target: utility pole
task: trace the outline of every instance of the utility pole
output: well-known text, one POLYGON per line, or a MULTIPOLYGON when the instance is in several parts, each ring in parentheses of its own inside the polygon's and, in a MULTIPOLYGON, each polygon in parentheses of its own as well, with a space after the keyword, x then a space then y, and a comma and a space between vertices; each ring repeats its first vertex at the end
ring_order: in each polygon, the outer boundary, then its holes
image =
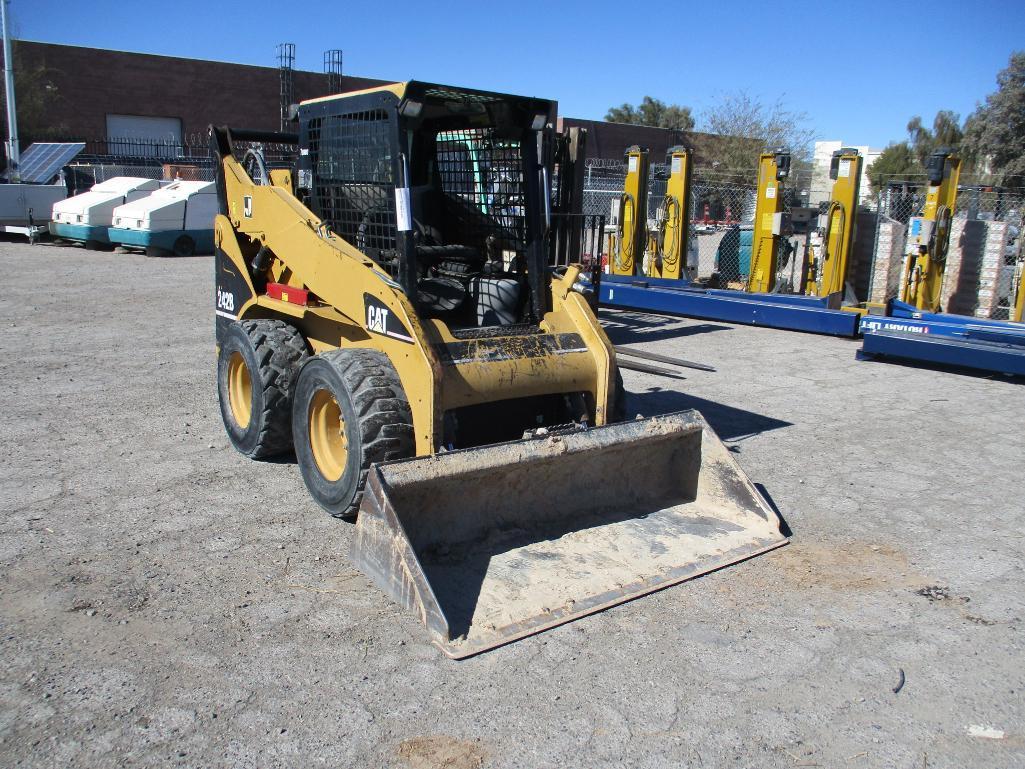
POLYGON ((18 140, 14 80, 14 68, 10 35, 9 30, 7 5, 9 0, 0 0, 0 15, 2 15, 2 26, 6 104, 8 131, 7 153, 8 157, 8 181, 12 183, 20 182, 20 153, 18 140))

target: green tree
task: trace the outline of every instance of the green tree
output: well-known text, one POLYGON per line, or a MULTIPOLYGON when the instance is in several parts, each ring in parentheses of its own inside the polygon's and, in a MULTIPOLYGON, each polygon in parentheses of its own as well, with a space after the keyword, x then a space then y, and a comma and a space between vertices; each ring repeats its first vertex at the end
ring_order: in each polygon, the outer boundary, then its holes
POLYGON ((873 190, 878 191, 890 181, 895 180, 903 180, 923 174, 923 168, 918 161, 914 149, 908 141, 890 144, 871 165, 867 172, 873 190))
POLYGON ((911 148, 919 164, 924 165, 926 158, 937 149, 944 148, 959 150, 963 139, 963 132, 960 126, 960 116, 955 112, 948 110, 940 110, 935 116, 931 130, 924 126, 921 117, 915 116, 908 122, 907 129, 911 148))
POLYGON ((668 104, 650 96, 644 96, 640 104, 635 106, 625 103, 618 107, 612 107, 606 112, 605 121, 650 126, 685 131, 689 131, 694 128, 695 122, 690 107, 673 104, 668 104))
POLYGON ((984 104, 979 105, 966 122, 964 141, 965 155, 975 162, 978 169, 990 177, 994 183, 1005 186, 1025 186, 1025 50, 1012 54, 1009 65, 997 75, 998 91, 987 96, 984 104))

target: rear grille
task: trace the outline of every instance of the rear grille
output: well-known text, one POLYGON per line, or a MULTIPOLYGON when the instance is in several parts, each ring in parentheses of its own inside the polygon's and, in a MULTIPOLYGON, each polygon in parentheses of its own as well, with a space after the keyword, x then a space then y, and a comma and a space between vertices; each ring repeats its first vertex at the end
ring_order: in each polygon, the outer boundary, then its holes
POLYGON ((451 333, 457 340, 472 340, 533 335, 543 333, 539 327, 529 324, 510 325, 478 328, 474 327, 457 329, 452 329, 451 333))

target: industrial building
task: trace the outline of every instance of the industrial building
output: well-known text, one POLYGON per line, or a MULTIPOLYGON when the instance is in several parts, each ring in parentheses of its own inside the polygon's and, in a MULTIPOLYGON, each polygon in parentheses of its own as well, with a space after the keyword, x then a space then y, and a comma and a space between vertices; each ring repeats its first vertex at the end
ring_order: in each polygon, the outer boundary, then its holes
MULTIPOLYGON (((294 103, 315 97, 372 87, 397 80, 341 74, 341 51, 324 51, 324 73, 294 69, 295 48, 279 47, 276 56, 279 66, 259 66, 21 40, 13 41, 13 50, 19 82, 40 94, 32 99, 38 107, 30 112, 19 93, 21 145, 26 146, 35 140, 83 140, 96 143, 108 138, 107 146, 94 149, 109 154, 136 154, 133 139, 188 144, 203 143, 209 124, 242 126, 268 131, 280 127, 282 101, 294 103)), ((668 148, 679 143, 694 147, 698 161, 711 155, 708 149, 715 138, 707 134, 559 116, 558 129, 576 126, 588 128, 587 156, 620 160, 630 145, 648 146, 654 156, 663 157, 668 148)), ((273 61, 276 53, 268 51, 267 59, 273 61)))

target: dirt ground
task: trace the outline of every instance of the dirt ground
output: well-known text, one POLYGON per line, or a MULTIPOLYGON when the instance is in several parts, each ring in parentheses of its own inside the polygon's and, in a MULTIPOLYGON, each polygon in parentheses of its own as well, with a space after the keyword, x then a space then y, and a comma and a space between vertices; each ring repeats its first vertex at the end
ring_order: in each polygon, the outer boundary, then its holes
POLYGON ((309 500, 293 462, 257 463, 236 454, 224 434, 215 399, 211 258, 160 259, 0 242, 6 277, 0 297, 0 384, 5 395, 0 555, 0 766, 9 767, 477 767, 1025 767, 1025 590, 1025 385, 997 379, 855 360, 855 341, 625 313, 603 314, 613 341, 710 363, 716 373, 691 371, 683 381, 626 372, 630 412, 651 414, 694 407, 701 410, 779 507, 793 533, 793 544, 763 556, 460 663, 443 658, 415 617, 397 608, 346 561, 352 526, 328 518, 309 500))

